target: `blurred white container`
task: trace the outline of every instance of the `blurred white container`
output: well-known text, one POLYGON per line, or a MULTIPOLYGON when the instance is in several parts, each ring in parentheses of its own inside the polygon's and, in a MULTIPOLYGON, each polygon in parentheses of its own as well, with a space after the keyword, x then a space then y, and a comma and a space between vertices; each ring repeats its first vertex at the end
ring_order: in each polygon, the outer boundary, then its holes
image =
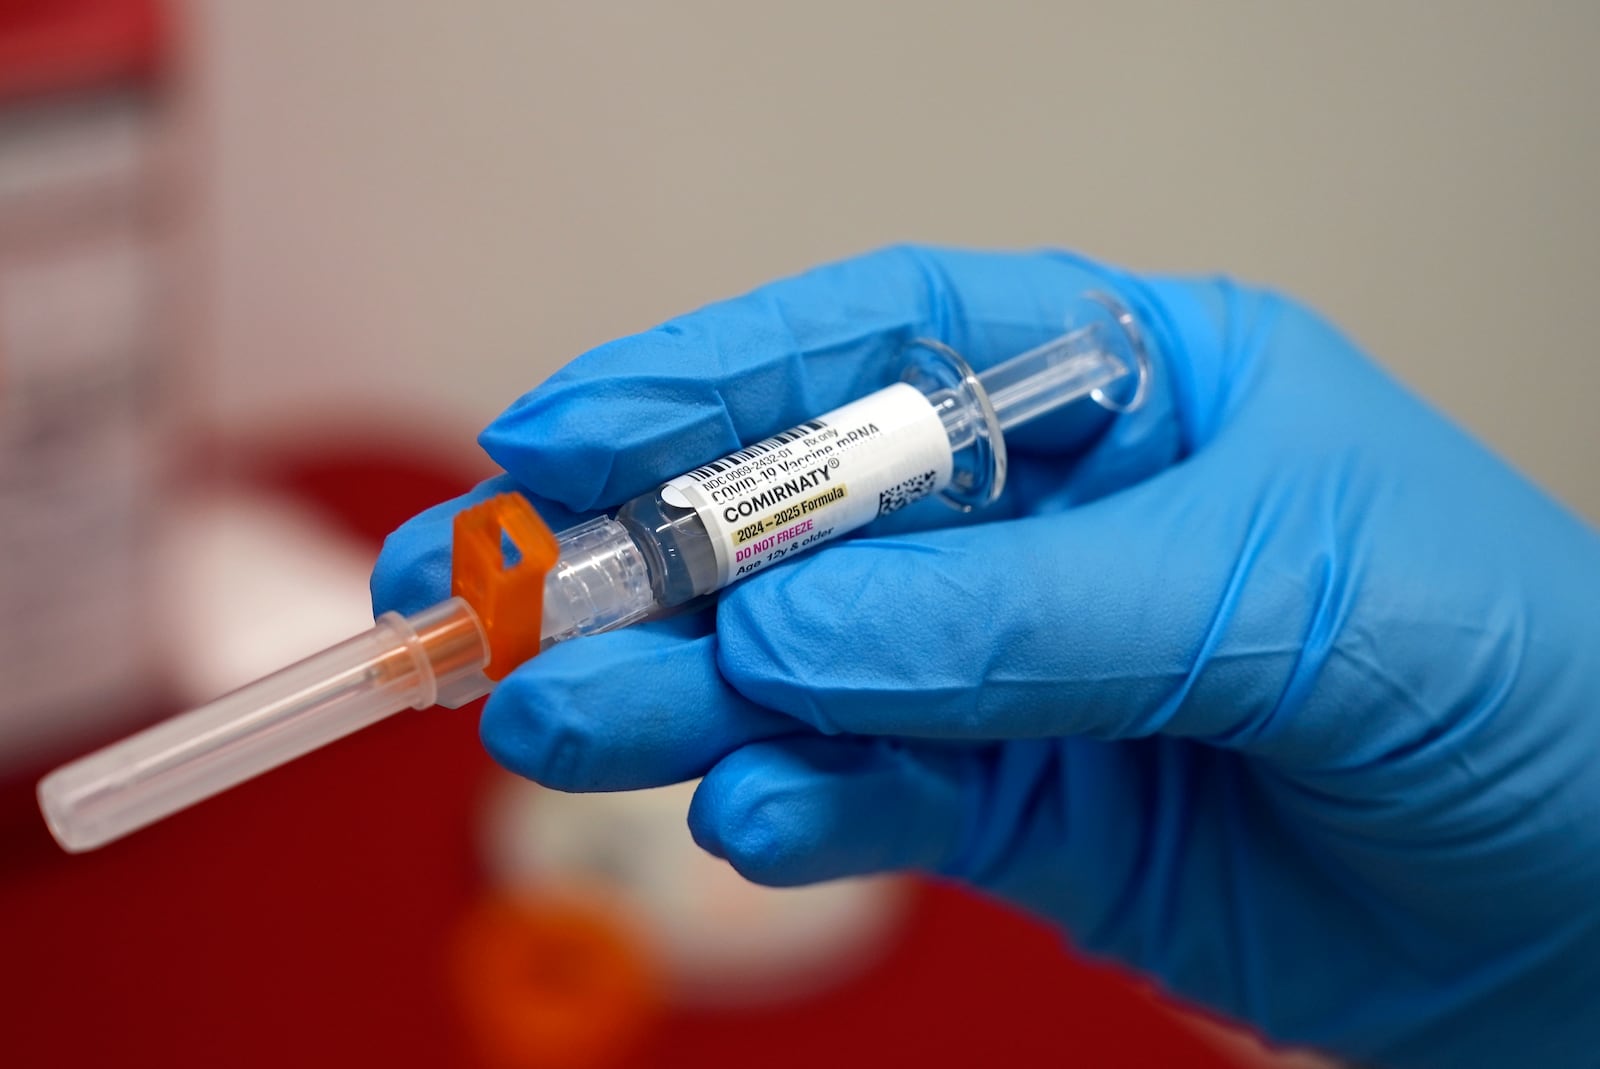
POLYGON ((0 608, 0 774, 15 772, 80 739, 91 739, 148 710, 162 668, 161 627, 155 619, 158 522, 163 512, 169 464, 168 399, 176 380, 169 251, 173 200, 165 168, 168 98, 165 25, 154 0, 22 0, 0 7, 0 608))
POLYGON ((897 876, 842 880, 800 888, 772 889, 746 882, 727 864, 701 851, 692 841, 684 820, 696 783, 640 791, 566 795, 508 775, 497 776, 480 827, 481 854, 492 885, 502 891, 573 895, 577 900, 609 904, 627 913, 627 929, 640 934, 645 955, 663 971, 671 1000, 679 1005, 728 1008, 778 1004, 806 998, 847 982, 877 965, 903 931, 910 904, 909 883, 897 876))

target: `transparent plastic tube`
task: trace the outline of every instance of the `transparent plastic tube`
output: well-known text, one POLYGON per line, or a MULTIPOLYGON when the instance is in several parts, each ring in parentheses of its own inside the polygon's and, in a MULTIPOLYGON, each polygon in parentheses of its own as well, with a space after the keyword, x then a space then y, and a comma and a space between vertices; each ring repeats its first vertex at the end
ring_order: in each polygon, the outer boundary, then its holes
POLYGON ((90 850, 406 708, 427 708, 435 704, 442 687, 481 676, 486 646, 471 608, 454 598, 407 619, 387 613, 372 629, 202 707, 162 723, 53 772, 38 785, 41 809, 57 842, 70 851, 90 850))
POLYGON ((483 502, 458 517, 455 572, 457 596, 409 618, 387 613, 372 630, 216 701, 57 770, 39 784, 40 806, 57 841, 70 852, 92 849, 405 708, 458 707, 491 691, 494 677, 549 645, 662 615, 742 578, 856 529, 915 500, 936 494, 955 507, 969 510, 996 500, 1007 477, 1004 431, 1085 397, 1114 412, 1136 408, 1146 395, 1152 367, 1139 328, 1129 311, 1103 295, 1088 295, 1076 305, 1065 334, 977 375, 948 345, 925 339, 913 343, 902 382, 686 473, 624 504, 613 517, 599 517, 552 537, 520 496, 483 502), (515 532, 543 548, 542 565, 505 563, 501 541, 515 532), (542 597, 537 630, 522 607, 542 597))
POLYGON ((950 486, 941 491, 947 503, 965 510, 993 503, 1004 487, 1008 467, 1003 432, 1086 397, 1112 413, 1138 409, 1148 393, 1153 370, 1143 334, 1130 311, 1108 295, 1096 293, 1080 297, 1069 314, 1067 332, 978 374, 951 347, 934 340, 918 339, 912 346, 904 379, 922 391, 942 420, 955 464, 950 486))

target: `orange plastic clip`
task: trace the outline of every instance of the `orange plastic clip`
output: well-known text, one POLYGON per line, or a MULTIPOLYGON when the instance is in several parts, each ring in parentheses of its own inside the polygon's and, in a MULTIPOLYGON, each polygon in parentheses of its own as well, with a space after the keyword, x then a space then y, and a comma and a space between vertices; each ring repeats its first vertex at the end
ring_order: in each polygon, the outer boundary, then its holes
POLYGON ((543 596, 546 576, 559 557, 558 540, 523 496, 507 492, 464 510, 455 517, 453 531, 452 592, 467 601, 477 614, 487 637, 491 655, 484 674, 496 681, 539 652, 542 636, 543 596), (515 548, 516 559, 508 564, 506 542, 515 548))

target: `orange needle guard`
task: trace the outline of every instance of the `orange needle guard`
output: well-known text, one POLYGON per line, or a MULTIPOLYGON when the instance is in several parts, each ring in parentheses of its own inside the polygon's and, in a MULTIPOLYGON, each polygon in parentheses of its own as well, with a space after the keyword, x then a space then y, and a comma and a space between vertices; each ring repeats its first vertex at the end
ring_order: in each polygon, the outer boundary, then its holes
POLYGON ((452 593, 466 600, 478 616, 491 652, 484 674, 497 681, 540 651, 543 627, 543 599, 546 576, 560 558, 557 538, 521 494, 509 493, 495 496, 456 515, 453 528, 452 593))

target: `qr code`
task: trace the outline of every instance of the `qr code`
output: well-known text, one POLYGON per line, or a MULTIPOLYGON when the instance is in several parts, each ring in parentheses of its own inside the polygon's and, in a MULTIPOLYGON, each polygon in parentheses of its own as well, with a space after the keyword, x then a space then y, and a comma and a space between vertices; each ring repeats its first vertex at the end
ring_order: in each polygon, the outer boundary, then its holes
POLYGON ((936 472, 930 471, 905 480, 880 492, 878 516, 882 516, 896 511, 928 495, 934 488, 936 472))

